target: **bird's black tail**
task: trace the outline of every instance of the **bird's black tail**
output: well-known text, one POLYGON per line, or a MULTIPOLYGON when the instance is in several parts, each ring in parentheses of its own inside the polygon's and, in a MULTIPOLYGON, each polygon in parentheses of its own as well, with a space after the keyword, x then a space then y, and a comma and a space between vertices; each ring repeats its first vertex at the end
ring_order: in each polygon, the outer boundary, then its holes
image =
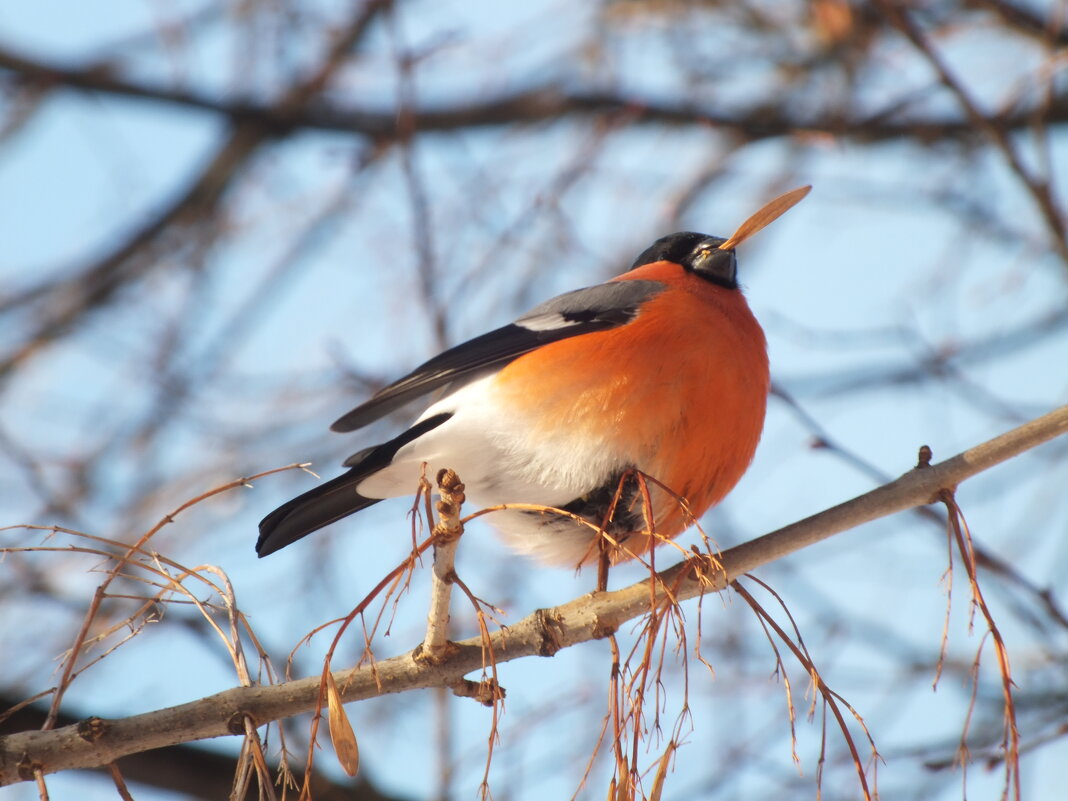
POLYGON ((259 557, 266 556, 327 525, 372 505, 381 500, 361 496, 356 490, 360 482, 388 466, 400 448, 444 423, 452 417, 452 412, 434 415, 417 423, 407 430, 388 442, 362 450, 347 459, 343 465, 351 468, 348 472, 306 492, 274 510, 260 522, 256 550, 259 557))
POLYGON ((369 475, 366 469, 353 468, 346 473, 310 490, 282 505, 262 519, 259 525, 259 536, 256 546, 258 557, 264 557, 329 524, 372 505, 381 500, 362 497, 356 490, 356 485, 369 475))

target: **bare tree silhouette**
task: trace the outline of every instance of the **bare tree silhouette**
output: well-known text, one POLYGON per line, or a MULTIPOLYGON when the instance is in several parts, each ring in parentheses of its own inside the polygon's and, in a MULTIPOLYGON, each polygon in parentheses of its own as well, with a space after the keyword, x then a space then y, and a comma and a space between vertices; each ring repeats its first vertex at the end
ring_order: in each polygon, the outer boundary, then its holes
MULTIPOLYGON (((208 713, 220 694, 283 693, 286 656, 309 629, 349 611, 412 548, 403 503, 318 537, 278 561, 254 561, 254 521, 311 479, 292 469, 202 499, 212 488, 299 461, 325 474, 352 447, 325 434, 327 421, 444 345, 485 330, 549 295, 618 273, 654 237, 685 227, 725 235, 765 198, 804 182, 816 186, 810 200, 740 252, 742 279, 770 338, 775 389, 764 441, 750 477, 701 524, 723 551, 883 484, 913 468, 917 446, 931 444, 934 465, 1065 404, 1068 238, 1062 195, 1068 102, 1062 66, 1068 35, 1064 5, 824 0, 776 4, 626 0, 502 8, 357 0, 333 5, 297 0, 156 9, 150 23, 83 10, 48 25, 27 8, 0 19, 0 437, 0 586, 4 705, 3 782, 36 781, 43 795, 56 780, 26 755, 58 745, 80 766, 117 764, 115 777, 208 798, 247 792, 284 755, 299 772, 310 744, 307 716, 271 730, 262 750, 271 765, 185 746, 144 753, 136 716, 191 701, 199 723, 169 742, 236 731, 208 713), (131 721, 130 747, 111 751, 72 718, 131 721), (119 556, 149 531, 132 567, 106 579, 119 556), (261 653, 279 667, 272 678, 256 669, 261 653), (53 675, 53 656, 75 654, 53 675)), ((582 609, 593 579, 539 568, 505 553, 469 523, 456 568, 471 593, 503 611, 456 602, 451 634, 469 645, 446 679, 430 665, 418 686, 444 688, 483 665, 479 621, 491 636, 508 698, 489 709, 441 690, 385 696, 347 707, 361 751, 361 776, 351 786, 321 754, 310 775, 316 799, 356 786, 368 798, 471 797, 486 774, 494 797, 604 796, 611 781, 638 774, 646 797, 772 797, 813 791, 818 773, 825 797, 858 796, 857 758, 886 797, 959 798, 962 761, 999 768, 968 771, 969 795, 1015 790, 1002 762, 1018 747, 1025 796, 1049 782, 1048 761, 1065 750, 1068 623, 1063 607, 1066 447, 1063 437, 968 480, 954 498, 974 539, 955 563, 950 604, 939 587, 956 513, 928 504, 764 566, 758 574, 784 601, 822 678, 862 715, 885 763, 869 763, 858 728, 853 756, 840 737, 802 721, 804 669, 777 637, 773 625, 739 600, 682 604, 631 629, 616 619, 612 643, 569 648, 549 663, 503 657, 498 646, 545 608, 582 609), (1012 666, 1017 744, 1006 746, 1004 690, 990 638, 970 637, 969 559, 1012 666), (652 641, 670 655, 668 631, 691 658, 628 674, 628 649, 652 641), (646 714, 626 719, 643 734, 623 743, 629 688, 643 688, 646 714), (791 723, 770 673, 785 671, 799 720, 791 723), (716 669, 698 674, 696 652, 716 669)), ((386 611, 373 647, 383 675, 423 637, 428 579, 417 568, 407 595, 386 611)), ((326 703, 319 682, 329 634, 294 650, 288 669, 306 693, 278 716, 326 703)), ((366 645, 356 625, 336 647, 334 668, 355 665, 366 645)), ((608 604, 634 593, 649 573, 623 569, 608 604)), ((778 602, 755 583, 741 584, 770 614, 778 602)), ((685 555, 661 549, 657 572, 685 555)), ((1064 424, 1048 419, 1038 427, 1053 438, 1064 424)))

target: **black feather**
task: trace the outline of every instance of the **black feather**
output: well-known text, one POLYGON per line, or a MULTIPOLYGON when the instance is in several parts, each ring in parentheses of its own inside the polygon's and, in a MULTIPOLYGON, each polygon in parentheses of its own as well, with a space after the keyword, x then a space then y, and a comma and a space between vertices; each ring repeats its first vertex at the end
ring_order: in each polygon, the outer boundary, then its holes
POLYGON ((332 430, 342 432, 358 429, 423 395, 455 381, 469 379, 488 369, 502 366, 524 354, 551 342, 624 325, 637 315, 642 304, 665 288, 659 281, 629 280, 608 283, 563 294, 536 307, 511 324, 475 338, 441 353, 402 378, 375 394, 372 398, 340 418, 331 426, 332 430))
POLYGON ((420 422, 390 441, 355 454, 344 463, 352 469, 342 475, 312 489, 282 505, 262 519, 259 525, 260 534, 256 546, 257 556, 264 557, 327 525, 372 505, 381 500, 363 497, 356 490, 357 485, 369 476, 389 465, 400 448, 447 421, 452 414, 438 414, 420 422))
POLYGON ((264 557, 329 524, 376 503, 378 499, 365 498, 356 492, 356 485, 367 476, 357 470, 353 469, 295 498, 279 507, 264 518, 259 525, 260 534, 256 546, 257 556, 264 557))

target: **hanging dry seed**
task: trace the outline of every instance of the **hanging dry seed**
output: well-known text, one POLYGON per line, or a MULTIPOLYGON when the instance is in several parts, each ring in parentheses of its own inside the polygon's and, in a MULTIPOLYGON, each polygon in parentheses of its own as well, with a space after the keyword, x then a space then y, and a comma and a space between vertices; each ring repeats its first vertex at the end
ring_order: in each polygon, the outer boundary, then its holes
POLYGON ((357 775, 359 768, 359 751, 357 741, 351 724, 344 710, 339 691, 331 673, 327 672, 327 696, 329 731, 336 755, 341 766, 349 776, 357 775))
POLYGON ((732 250, 743 242, 775 220, 803 199, 811 189, 811 185, 806 185, 792 190, 781 195, 766 204, 739 226, 737 230, 718 248, 721 250, 732 250))

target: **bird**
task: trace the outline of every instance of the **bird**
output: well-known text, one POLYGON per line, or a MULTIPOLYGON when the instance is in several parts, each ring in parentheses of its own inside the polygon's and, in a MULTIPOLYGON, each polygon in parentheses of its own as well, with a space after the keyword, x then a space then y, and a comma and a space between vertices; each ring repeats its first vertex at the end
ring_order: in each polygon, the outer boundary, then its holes
POLYGON ((388 498, 414 494, 422 477, 450 467, 462 480, 467 498, 480 507, 521 504, 489 515, 509 546, 546 564, 577 567, 598 559, 600 541, 612 542, 611 562, 637 557, 680 534, 733 488, 750 465, 762 432, 770 383, 766 339, 738 284, 735 246, 800 200, 810 187, 802 187, 767 204, 727 239, 686 230, 659 238, 636 258, 628 271, 604 283, 572 291, 543 302, 509 324, 441 352, 333 422, 334 432, 352 432, 430 395, 429 404, 408 429, 384 443, 360 450, 343 463, 349 470, 280 506, 261 520, 256 552, 265 557, 314 531, 388 498))

